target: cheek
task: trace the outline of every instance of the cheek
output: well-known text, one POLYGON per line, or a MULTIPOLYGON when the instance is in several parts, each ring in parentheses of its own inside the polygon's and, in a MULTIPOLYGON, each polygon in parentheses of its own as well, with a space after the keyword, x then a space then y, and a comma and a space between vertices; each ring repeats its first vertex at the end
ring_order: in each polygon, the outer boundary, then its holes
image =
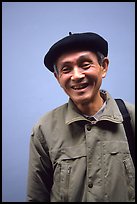
POLYGON ((100 70, 96 75, 97 78, 100 79, 104 78, 105 76, 105 72, 102 71, 104 70, 100 70))
POLYGON ((86 75, 86 77, 90 80, 91 84, 93 82, 97 83, 99 79, 100 80, 102 77, 102 73, 99 71, 95 70, 86 75))
POLYGON ((69 78, 66 76, 59 76, 58 81, 61 87, 64 88, 66 87, 69 81, 69 78))

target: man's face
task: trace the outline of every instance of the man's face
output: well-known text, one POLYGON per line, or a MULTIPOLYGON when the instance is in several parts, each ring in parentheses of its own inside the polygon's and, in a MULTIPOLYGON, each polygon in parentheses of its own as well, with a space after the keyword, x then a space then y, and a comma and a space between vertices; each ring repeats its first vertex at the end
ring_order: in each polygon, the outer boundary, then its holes
POLYGON ((99 65, 96 54, 92 52, 88 51, 72 51, 61 55, 58 59, 56 63, 56 66, 58 70, 58 75, 56 72, 55 75, 59 83, 64 90, 67 94, 73 101, 76 105, 81 104, 87 104, 96 101, 96 99, 99 95, 99 89, 101 85, 102 81, 102 80, 106 75, 107 70, 108 66, 108 60, 109 59, 105 58, 103 64, 99 65))

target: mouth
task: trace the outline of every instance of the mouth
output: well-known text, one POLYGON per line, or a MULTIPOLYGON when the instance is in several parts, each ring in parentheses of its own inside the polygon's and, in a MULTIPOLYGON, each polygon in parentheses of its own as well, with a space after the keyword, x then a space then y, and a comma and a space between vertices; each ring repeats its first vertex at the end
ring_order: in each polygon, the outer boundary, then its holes
POLYGON ((87 83, 80 83, 82 84, 78 84, 71 86, 72 89, 77 90, 82 90, 88 87, 89 84, 87 83))

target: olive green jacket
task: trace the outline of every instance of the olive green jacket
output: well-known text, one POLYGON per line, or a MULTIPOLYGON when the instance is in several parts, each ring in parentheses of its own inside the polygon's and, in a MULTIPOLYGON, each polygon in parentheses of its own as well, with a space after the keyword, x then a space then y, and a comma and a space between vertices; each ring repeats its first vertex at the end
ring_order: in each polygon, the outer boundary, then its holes
MULTIPOLYGON (((106 106, 98 121, 90 121, 80 114, 71 100, 67 103, 59 107, 48 113, 40 119, 38 123, 34 126, 30 141, 29 170, 28 178, 27 201, 30 202, 127 202, 129 201, 134 202, 135 198, 135 169, 131 157, 127 140, 122 122, 123 121, 122 116, 114 99, 106 92, 106 106)), ((126 103, 128 109, 131 116, 133 128, 135 124, 134 106, 128 103, 126 103)))

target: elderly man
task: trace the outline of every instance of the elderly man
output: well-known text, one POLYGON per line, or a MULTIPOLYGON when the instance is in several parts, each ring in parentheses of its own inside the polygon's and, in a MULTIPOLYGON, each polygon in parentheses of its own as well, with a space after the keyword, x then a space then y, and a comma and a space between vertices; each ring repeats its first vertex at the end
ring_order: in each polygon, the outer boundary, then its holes
MULTIPOLYGON (((129 147, 123 123, 123 118, 116 102, 106 90, 100 90, 103 78, 107 75, 109 62, 108 55, 108 42, 102 37, 95 33, 87 32, 89 33, 75 33, 65 37, 54 44, 47 53, 44 58, 44 64, 54 75, 60 85, 69 97, 69 101, 65 104, 45 114, 34 127, 30 141, 30 145, 29 168, 27 198, 27 202, 126 202, 135 200, 135 189, 134 185, 135 179, 134 166, 129 147)), ((125 103, 131 118, 132 128, 134 128, 134 104, 125 103)))

